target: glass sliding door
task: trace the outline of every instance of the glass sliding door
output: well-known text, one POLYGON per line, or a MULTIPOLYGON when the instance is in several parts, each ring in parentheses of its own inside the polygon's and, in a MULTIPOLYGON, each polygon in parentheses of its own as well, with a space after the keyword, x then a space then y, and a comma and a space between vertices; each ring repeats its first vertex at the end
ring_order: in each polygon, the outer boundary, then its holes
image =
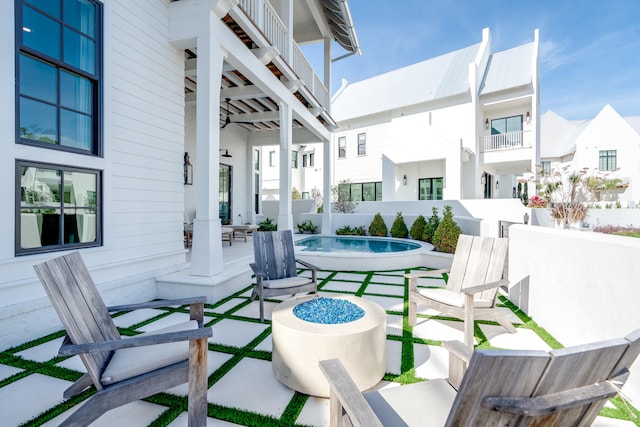
POLYGON ((419 200, 442 200, 443 196, 443 177, 437 178, 425 178, 419 179, 419 200))

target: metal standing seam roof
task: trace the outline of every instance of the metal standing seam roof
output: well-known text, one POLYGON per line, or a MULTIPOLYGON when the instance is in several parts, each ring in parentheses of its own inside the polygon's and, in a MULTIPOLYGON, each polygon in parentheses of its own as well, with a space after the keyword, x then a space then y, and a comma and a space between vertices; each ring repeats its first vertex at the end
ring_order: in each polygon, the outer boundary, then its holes
POLYGON ((492 54, 489 60, 483 81, 480 88, 480 95, 491 93, 532 84, 532 79, 533 59, 535 43, 528 43, 514 48, 492 54))
POLYGON ((359 53, 360 49, 359 42, 355 30, 347 0, 319 0, 322 6, 327 19, 328 24, 331 29, 332 34, 336 42, 347 51, 354 53, 359 53))
POLYGON ((468 67, 474 60, 481 44, 476 44, 471 46, 364 80, 346 86, 334 99, 332 105, 332 115, 336 121, 341 121, 444 98, 469 92, 468 67))

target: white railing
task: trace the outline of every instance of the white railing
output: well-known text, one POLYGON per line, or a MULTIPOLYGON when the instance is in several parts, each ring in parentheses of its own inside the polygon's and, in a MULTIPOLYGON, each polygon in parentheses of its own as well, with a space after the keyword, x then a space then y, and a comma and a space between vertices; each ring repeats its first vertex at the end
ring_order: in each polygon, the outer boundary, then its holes
POLYGON ((516 132, 510 132, 502 134, 483 136, 481 147, 482 152, 517 148, 521 148, 525 146, 524 133, 523 131, 518 131, 516 132))
MULTIPOLYGON (((280 55, 286 62, 289 57, 288 44, 289 35, 286 27, 269 1, 261 0, 239 0, 239 5, 246 14, 261 31, 267 40, 278 49, 280 55)), ((329 104, 329 93, 313 70, 296 43, 293 41, 292 69, 318 101, 323 107, 327 108, 329 104)))

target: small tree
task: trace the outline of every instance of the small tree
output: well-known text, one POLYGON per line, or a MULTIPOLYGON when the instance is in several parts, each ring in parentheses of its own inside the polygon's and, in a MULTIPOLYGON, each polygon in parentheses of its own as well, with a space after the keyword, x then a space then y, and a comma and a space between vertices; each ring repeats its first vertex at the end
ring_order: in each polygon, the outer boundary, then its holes
POLYGON ((386 237, 388 233, 387 227, 380 213, 377 213, 371 223, 369 227, 369 234, 372 236, 386 237))
POLYGON ((318 213, 322 213, 323 209, 323 197, 321 192, 318 188, 314 186, 310 193, 310 197, 315 200, 316 204, 316 208, 318 213))
POLYGON ((438 215, 438 211, 437 207, 432 207, 432 215, 427 221, 425 226, 423 235, 421 239, 429 243, 433 243, 433 238, 436 231, 440 223, 440 220, 438 215))
POLYGON ((455 253, 457 243, 461 230, 457 224, 453 219, 452 207, 448 205, 444 209, 443 218, 434 234, 433 241, 436 250, 440 252, 451 253, 455 253))
POLYGON ((422 240, 426 223, 426 221, 423 215, 419 215, 414 222, 411 227, 410 232, 411 237, 415 240, 422 240))
POLYGON ((402 215, 402 212, 397 212, 397 214, 390 231, 392 237, 399 238, 406 238, 408 235, 408 230, 402 215))
POLYGON ((299 191, 296 187, 293 187, 291 192, 292 200, 301 200, 302 198, 302 197, 299 191))
POLYGON ((334 212, 341 213, 353 213, 357 205, 356 201, 351 200, 351 194, 350 190, 351 186, 351 181, 348 179, 339 182, 337 186, 332 186, 331 189, 334 212))

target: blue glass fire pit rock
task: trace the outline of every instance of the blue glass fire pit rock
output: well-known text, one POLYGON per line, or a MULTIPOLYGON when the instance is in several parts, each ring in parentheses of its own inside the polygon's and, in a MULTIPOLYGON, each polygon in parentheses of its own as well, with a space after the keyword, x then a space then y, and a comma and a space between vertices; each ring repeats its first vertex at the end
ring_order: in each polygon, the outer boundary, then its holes
POLYGON ((331 298, 319 297, 295 306, 293 310, 294 315, 300 319, 308 322, 324 324, 338 324, 351 322, 360 319, 365 315, 365 311, 357 305, 347 300, 331 298))

